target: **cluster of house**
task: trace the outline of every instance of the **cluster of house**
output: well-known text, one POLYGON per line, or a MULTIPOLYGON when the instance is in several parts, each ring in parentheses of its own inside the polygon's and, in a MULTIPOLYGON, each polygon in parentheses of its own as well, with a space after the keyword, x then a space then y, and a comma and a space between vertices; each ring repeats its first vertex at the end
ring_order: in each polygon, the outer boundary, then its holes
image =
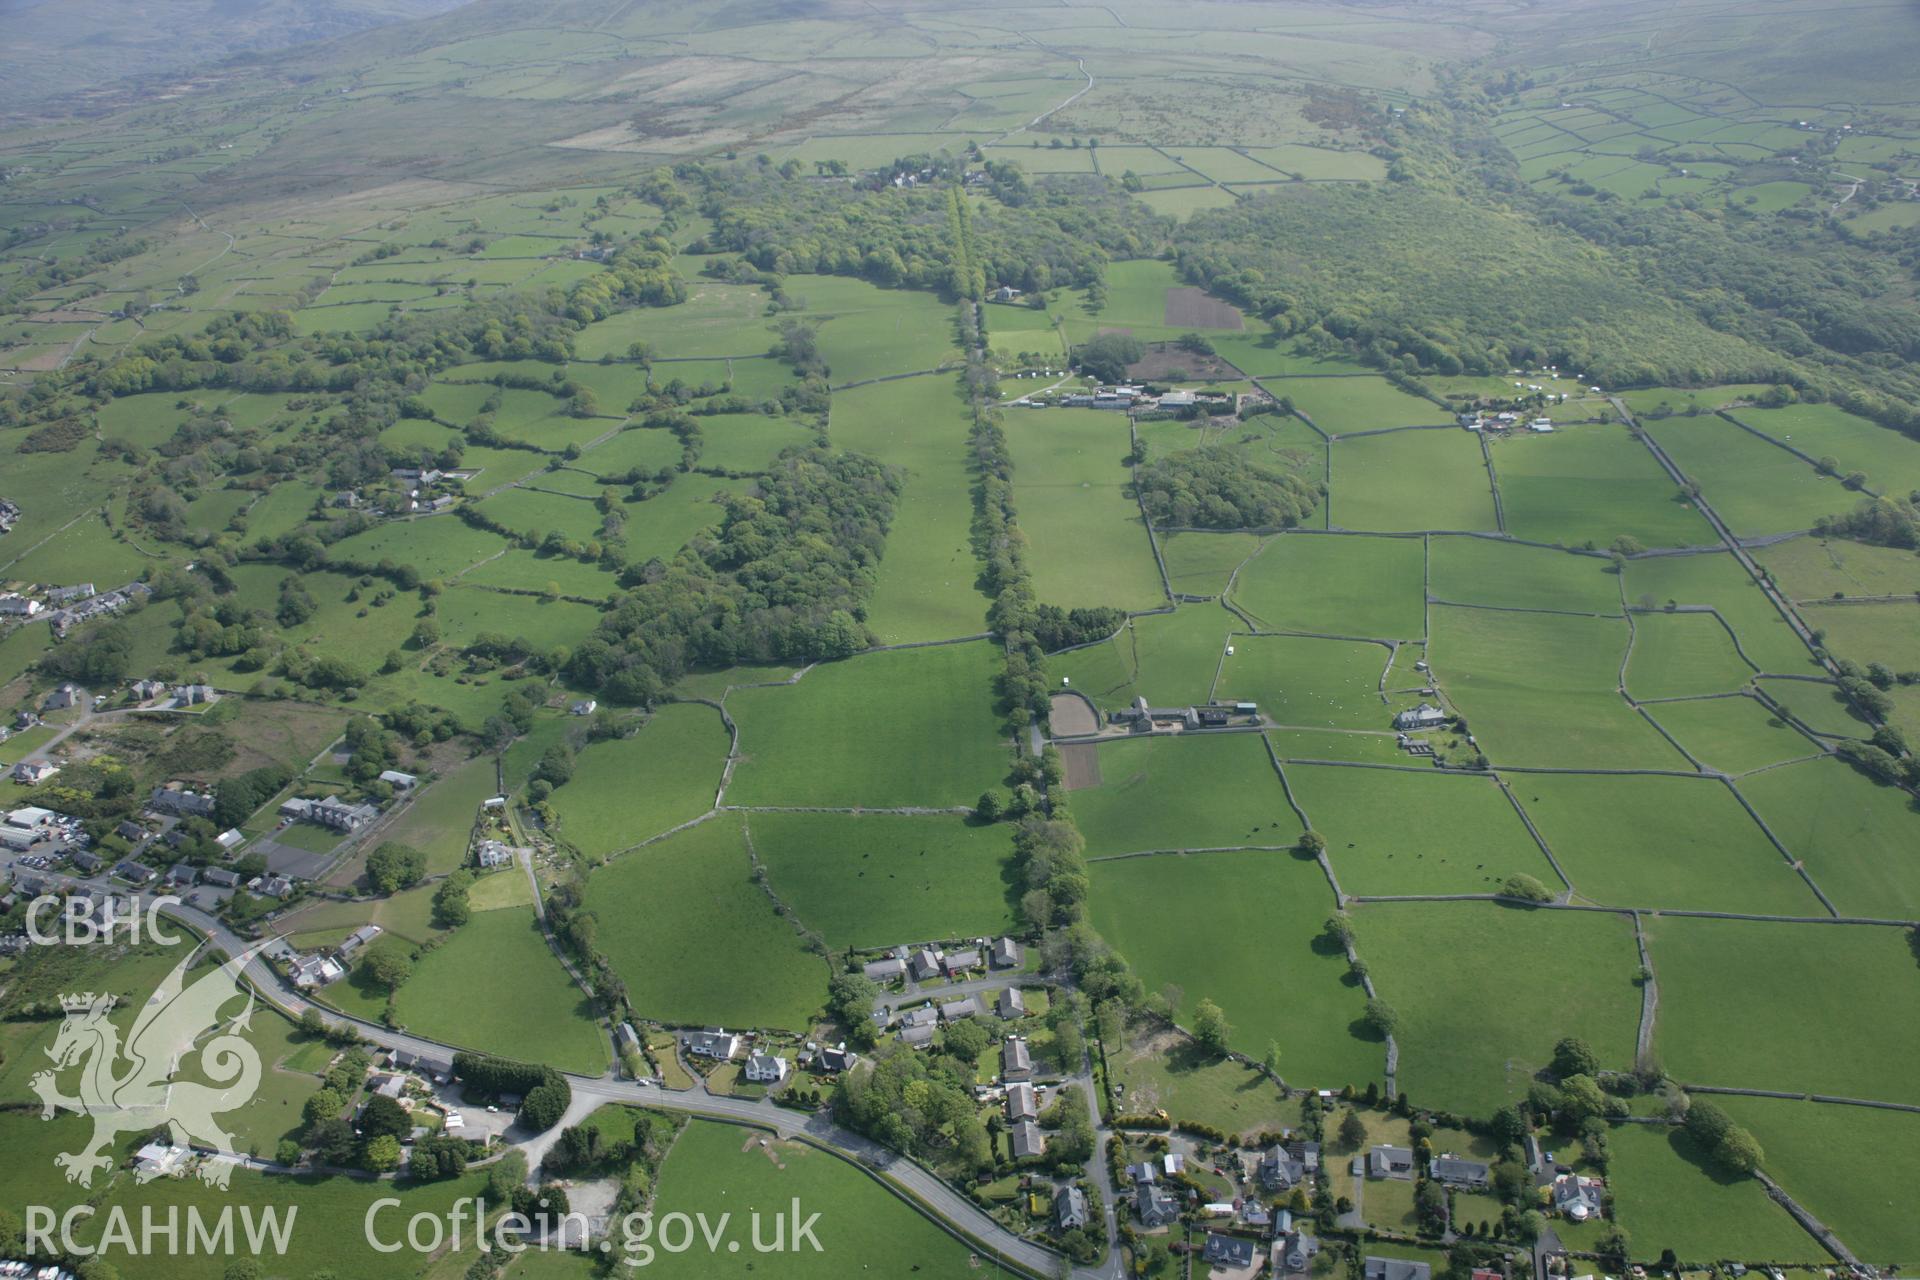
POLYGON ((284 962, 295 985, 304 990, 310 990, 325 986, 341 978, 350 969, 355 958, 381 934, 381 928, 376 925, 369 924, 354 931, 331 952, 296 953, 283 939, 269 951, 269 957, 284 962))
POLYGON ((363 803, 351 803, 331 794, 320 800, 293 798, 283 802, 278 809, 279 816, 290 821, 305 821, 342 833, 350 833, 378 817, 379 811, 376 807, 363 803))
MULTIPOLYGON (((785 1056, 753 1049, 745 1035, 718 1027, 682 1033, 681 1044, 688 1056, 728 1063, 746 1052, 741 1075, 747 1082, 774 1085, 785 1082, 791 1074, 791 1064, 785 1056)), ((834 1046, 808 1044, 804 1061, 817 1072, 831 1074, 845 1071, 857 1063, 858 1055, 841 1043, 834 1046)), ((622 1025, 636 1051, 639 1041, 631 1027, 622 1025)))
POLYGON ((0 593, 0 619, 32 620, 40 617, 49 622, 56 636, 63 636, 73 627, 81 623, 118 612, 132 602, 150 595, 150 589, 143 583, 135 582, 106 593, 97 593, 93 583, 43 588, 37 597, 16 592, 0 593))
POLYGON ((1146 733, 1161 729, 1190 730, 1227 727, 1235 724, 1256 723, 1260 720, 1258 704, 1254 702, 1212 702, 1172 708, 1158 708, 1150 706, 1144 697, 1136 697, 1131 706, 1110 712, 1108 717, 1111 724, 1127 727, 1131 732, 1146 733))
POLYGON ((1606 1184, 1604 1179, 1580 1174, 1557 1164, 1551 1152, 1543 1152, 1535 1135, 1527 1134, 1522 1143, 1523 1159, 1547 1205, 1552 1211, 1576 1223, 1600 1219, 1605 1211, 1606 1184))
MULTIPOLYGON (((1432 1180, 1456 1189, 1473 1191, 1484 1190, 1490 1185, 1490 1168, 1486 1163, 1460 1158, 1449 1153, 1436 1156, 1429 1163, 1429 1176, 1432 1180)), ((1413 1180, 1417 1174, 1415 1156, 1412 1149, 1381 1143, 1369 1149, 1365 1164, 1365 1175, 1371 1179, 1413 1180)))
POLYGON ((406 487, 406 511, 415 513, 444 511, 452 507, 458 500, 458 495, 453 493, 432 494, 431 489, 447 480, 463 480, 473 473, 463 472, 444 472, 436 469, 408 468, 395 468, 391 470, 392 477, 406 487))
POLYGON ((1014 407, 1044 408, 1053 406, 1125 411, 1146 410, 1180 411, 1197 407, 1203 403, 1231 403, 1232 397, 1221 393, 1199 393, 1179 388, 1157 393, 1136 385, 1123 384, 1114 386, 1101 386, 1089 391, 1068 392, 1056 397, 1038 393, 1032 396, 1023 396, 1011 402, 1014 407))
POLYGON ((1460 414, 1458 420, 1461 426, 1470 431, 1487 432, 1499 432, 1523 429, 1538 434, 1548 434, 1554 432, 1555 428, 1551 418, 1538 416, 1530 417, 1512 412, 1502 412, 1486 416, 1477 410, 1460 414))
POLYGON ((1002 937, 989 943, 987 939, 975 939, 974 945, 949 952, 936 945, 904 946, 877 960, 865 964, 863 972, 868 979, 884 985, 903 979, 918 983, 931 981, 941 978, 955 978, 989 964, 995 969, 1018 968, 1024 963, 1024 947, 1011 937, 1002 937))
POLYGON ((1403 733, 1415 732, 1439 728, 1448 722, 1450 716, 1443 710, 1424 701, 1413 708, 1397 712, 1392 719, 1392 727, 1403 733))

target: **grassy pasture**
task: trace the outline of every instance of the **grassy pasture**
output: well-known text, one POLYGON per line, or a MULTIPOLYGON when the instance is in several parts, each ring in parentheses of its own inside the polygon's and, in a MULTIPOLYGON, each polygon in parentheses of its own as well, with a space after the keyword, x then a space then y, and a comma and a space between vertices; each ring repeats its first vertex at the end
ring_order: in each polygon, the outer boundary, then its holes
POLYGON ((1876 546, 1840 538, 1824 539, 1804 537, 1766 547, 1754 553, 1756 560, 1773 574, 1775 580, 1790 597, 1802 600, 1830 598, 1836 594, 1855 596, 1920 592, 1920 556, 1909 550, 1876 546))
POLYGON ((811 431, 787 419, 753 413, 714 415, 702 419, 703 448, 699 465, 737 472, 765 471, 784 448, 810 445, 815 437, 811 431))
POLYGON ((1328 513, 1329 527, 1389 532, 1437 529, 1464 531, 1494 530, 1497 524, 1490 489, 1491 482, 1477 441, 1471 433, 1454 430, 1411 430, 1342 439, 1333 443, 1332 492, 1328 513))
POLYGON ((395 1011, 399 1021, 421 1035, 526 1061, 544 1062, 569 1071, 599 1074, 610 1062, 610 1049, 587 1000, 574 986, 548 946, 530 908, 478 911, 442 945, 419 958, 413 977, 396 993, 395 1011), (484 975, 487 998, 473 999, 476 977, 484 975))
POLYGON ((1620 660, 1628 638, 1625 621, 1436 607, 1432 611, 1433 633, 1428 655, 1443 690, 1469 722, 1481 748, 1494 763, 1538 766, 1687 768, 1684 759, 1623 702, 1616 691, 1620 660))
POLYGON ((459 575, 459 584, 471 587, 545 591, 550 586, 558 586, 561 594, 588 599, 605 599, 618 590, 617 576, 604 568, 563 555, 547 555, 515 547, 477 564, 459 575))
POLYGON ((1626 673, 1626 688, 1637 699, 1681 697, 1734 691, 1744 685, 1755 671, 1740 656, 1726 627, 1714 616, 1701 613, 1642 613, 1633 617, 1633 637, 1626 673))
POLYGON ((1151 190, 1135 193, 1135 197, 1157 213, 1184 221, 1188 217, 1201 210, 1231 206, 1237 199, 1231 191, 1211 184, 1161 190, 1151 190))
POLYGON ((1880 662, 1897 671, 1910 671, 1920 666, 1920 600, 1803 609, 1802 616, 1810 627, 1826 632, 1826 645, 1834 654, 1863 663, 1880 662))
POLYGON ((1680 1129, 1658 1125, 1622 1124, 1609 1130, 1609 1181, 1619 1222, 1633 1234, 1637 1253, 1672 1248, 1685 1264, 1703 1264, 1714 1259, 1734 1257, 1815 1263, 1825 1261, 1825 1252, 1765 1191, 1756 1178, 1728 1176, 1680 1129))
POLYGON ((1762 590, 1728 552, 1698 555, 1655 557, 1631 560, 1625 570, 1625 599, 1638 608, 1660 608, 1669 603, 1712 606, 1732 628, 1745 654, 1765 672, 1816 674, 1817 668, 1810 654, 1762 590))
POLYGON ((689 280, 690 295, 686 303, 664 308, 636 308, 588 325, 574 337, 575 354, 584 361, 598 360, 602 355, 625 356, 632 343, 644 343, 660 355, 675 357, 717 357, 764 354, 775 339, 764 314, 767 297, 758 286, 723 284, 707 280, 689 280))
POLYGON ((1116 1109, 1138 1116, 1162 1108, 1178 1121, 1212 1125, 1234 1135, 1269 1131, 1285 1122, 1291 1109, 1277 1087, 1260 1072, 1244 1062, 1212 1056, 1187 1042, 1168 1043, 1165 1037, 1145 1036, 1126 1044, 1106 1044, 1105 1057, 1109 1080, 1122 1091, 1116 1109))
POLYGON ((1070 652, 1049 661, 1049 673, 1059 675, 1104 708, 1125 707, 1142 695, 1154 706, 1184 705, 1207 700, 1224 660, 1224 648, 1244 624, 1217 604, 1180 605, 1172 614, 1142 616, 1131 620, 1116 637, 1099 645, 1070 652))
POLYGON ((662 706, 633 736, 591 743, 578 754, 572 778, 551 795, 562 837, 595 860, 631 846, 708 811, 712 807, 727 754, 729 737, 716 711, 699 703, 662 706))
POLYGON ((1399 1013, 1399 1085, 1418 1106, 1446 1107, 1478 1116, 1525 1095, 1536 1071, 1550 1060, 1554 1041, 1567 1034, 1584 1037, 1607 1067, 1630 1067, 1641 996, 1633 981, 1639 965, 1630 922, 1613 915, 1542 911, 1480 903, 1366 904, 1352 914, 1357 946, 1382 996, 1399 1013))
POLYGON ((797 918, 836 947, 885 945, 912 939, 971 937, 1004 931, 1011 926, 1010 889, 1011 828, 954 817, 780 813, 759 813, 749 817, 749 834, 773 892, 792 908, 797 918))
POLYGON ((1155 849, 1222 847, 1238 845, 1291 846, 1302 832, 1259 737, 1249 734, 1141 738, 1107 743, 1098 747, 1102 784, 1073 793, 1071 804, 1091 856, 1155 849))
POLYGON ((1850 509, 1858 498, 1784 449, 1760 439, 1721 418, 1704 416, 1650 422, 1645 425, 1683 474, 1699 483, 1705 498, 1738 536, 1755 536, 1810 528, 1818 517, 1850 509))
POLYGON ((1152 856, 1093 864, 1090 915, 1104 937, 1129 959, 1151 991, 1173 982, 1183 989, 1180 1018, 1187 1025, 1200 998, 1211 998, 1224 1009, 1233 1027, 1232 1046, 1258 1058, 1271 1040, 1283 1045, 1282 1072, 1296 1086, 1332 1087, 1378 1079, 1384 1066, 1384 1045, 1358 1026, 1365 995, 1347 973, 1344 957, 1316 945, 1317 932, 1332 908, 1332 895, 1318 866, 1281 851, 1152 856))
POLYGON ((983 629, 986 601, 975 585, 980 568, 970 540, 973 515, 968 458, 969 417, 954 379, 941 376, 909 379, 839 392, 833 396, 830 436, 837 447, 863 453, 906 470, 907 478, 888 537, 869 610, 870 622, 885 644, 973 635, 983 629))
POLYGON ((1920 487, 1920 443, 1831 404, 1800 404, 1777 409, 1743 408, 1731 413, 1738 421, 1817 459, 1832 457, 1842 475, 1855 471, 1866 473, 1869 487, 1886 494, 1903 496, 1920 487))
POLYGON ((1803 862, 1816 883, 1845 913, 1912 918, 1920 914, 1920 812, 1901 791, 1874 783, 1839 760, 1810 760, 1741 779, 1739 789, 1788 849, 1803 862))
POLYGON ((819 333, 820 352, 829 365, 831 382, 838 385, 886 375, 928 370, 958 360, 954 310, 931 293, 902 289, 885 289, 851 277, 794 275, 785 282, 789 294, 804 301, 803 317, 824 320, 819 333))
POLYGON ((1426 635, 1423 546, 1420 539, 1295 535, 1278 536, 1241 569, 1231 594, 1233 601, 1269 629, 1414 640, 1426 635))
POLYGON ((1223 660, 1216 696, 1222 701, 1256 701, 1267 720, 1292 727, 1374 729, 1389 728, 1392 709, 1378 692, 1391 652, 1386 646, 1367 642, 1288 636, 1242 636, 1234 637, 1234 655, 1223 660))
POLYGON ((726 797, 730 804, 890 806, 971 806, 982 790, 999 782, 1007 763, 993 706, 992 682, 999 665, 996 649, 984 642, 875 653, 817 666, 793 686, 737 690, 726 705, 739 726, 741 759, 726 797))
POLYGON ((1754 698, 1745 696, 1670 702, 1647 708, 1660 725, 1673 735, 1692 756, 1711 769, 1736 774, 1816 754, 1821 748, 1754 698))
POLYGON ((483 800, 494 795, 497 782, 493 757, 482 755, 454 768, 446 775, 426 785, 420 793, 391 824, 385 838, 419 849, 428 856, 428 874, 439 874, 461 866, 466 861, 472 828, 483 800))
POLYGON ((1920 1082, 1909 1068, 1920 1048, 1920 974, 1900 929, 1746 922, 1668 916, 1647 923, 1653 964, 1661 989, 1656 1041, 1666 1067, 1679 1080, 1708 1084, 1817 1092, 1909 1103, 1920 1101, 1920 1082), (1829 1052, 1837 1044, 1850 1046, 1846 1053, 1829 1052))
POLYGON ((1722 783, 1704 778, 1543 775, 1515 775, 1513 790, 1572 881, 1578 898, 1601 905, 1734 911, 1786 915, 1819 914, 1821 904, 1722 783))
POLYGON ((1325 760, 1386 764, 1405 764, 1408 758, 1396 745, 1396 735, 1391 732, 1375 733, 1329 730, 1308 730, 1276 729, 1267 731, 1266 736, 1283 762, 1325 760))
POLYGON ((1286 766, 1286 775, 1293 794, 1328 844, 1328 853, 1344 892, 1361 895, 1494 892, 1513 873, 1526 873, 1557 890, 1560 882, 1493 779, 1472 775, 1295 765, 1286 766))
POLYGON ((1484 538, 1468 537, 1434 537, 1430 542, 1430 590, 1435 599, 1454 603, 1616 615, 1622 613, 1618 579, 1605 559, 1484 538))
MULTIPOLYGON (((976 1263, 966 1248, 851 1163, 799 1143, 775 1141, 763 1146, 764 1134, 724 1123, 694 1120, 678 1138, 660 1174, 654 1210, 658 1215, 705 1212, 711 1221, 717 1204, 735 1213, 734 1234, 747 1234, 746 1216, 756 1212, 769 1221, 795 1201, 820 1215, 816 1230, 820 1252, 803 1247, 781 1255, 776 1271, 786 1280, 836 1279, 847 1274, 848 1259, 857 1258, 879 1274, 961 1280, 977 1275, 976 1263)), ((755 1255, 743 1248, 738 1254, 698 1249, 679 1254, 657 1252, 649 1269, 670 1277, 697 1277, 704 1280, 756 1275, 755 1255)))
POLYGON ((1320 429, 1332 435, 1400 426, 1428 426, 1452 421, 1452 411, 1404 391, 1378 376, 1354 376, 1350 377, 1301 379, 1276 378, 1267 385, 1274 395, 1288 398, 1320 429))
POLYGON ((1763 679, 1756 682, 1756 687, 1812 731, 1825 736, 1865 738, 1871 735, 1872 727, 1852 705, 1836 684, 1827 682, 1775 679, 1763 679))
POLYGON ((1508 531, 1520 538, 1577 546, 1591 542, 1603 548, 1625 534, 1650 547, 1714 544, 1713 530, 1689 501, 1684 501, 1650 452, 1622 427, 1580 424, 1548 435, 1524 434, 1492 443, 1508 531))
MULTIPOLYGON (((1764 1167, 1791 1196, 1827 1224, 1861 1256, 1882 1265, 1920 1256, 1920 1222, 1903 1190, 1920 1177, 1920 1115, 1795 1101, 1721 1096, 1712 1100, 1754 1133, 1765 1153, 1764 1167), (1877 1162, 1862 1161, 1858 1155, 1867 1149, 1885 1153, 1877 1162)), ((1814 1253, 1808 1260, 1823 1264, 1827 1259, 1814 1253)))
POLYGON ((469 526, 459 519, 443 515, 386 522, 333 544, 330 552, 336 559, 371 564, 384 559, 413 566, 425 578, 444 578, 505 549, 506 545, 496 534, 469 526))
POLYGON ((1057 409, 1018 418, 1006 435, 1014 461, 1014 482, 1021 527, 1028 539, 1035 591, 1040 600, 1064 606, 1107 605, 1132 609, 1154 608, 1165 600, 1159 572, 1137 504, 1125 488, 1131 478, 1124 461, 1131 444, 1125 415, 1097 410, 1057 409))
POLYGON ((1261 541, 1252 534, 1237 532, 1208 533, 1191 532, 1160 535, 1161 552, 1173 590, 1178 594, 1215 595, 1224 592, 1233 571, 1260 549, 1261 541))
POLYGON ((631 1003, 642 1016, 671 1023, 801 1028, 811 1019, 825 994, 826 967, 806 951, 794 927, 778 916, 762 890, 751 882, 740 816, 723 814, 668 839, 621 857, 592 873, 584 901, 601 919, 600 945, 628 985, 631 1003), (701 964, 687 965, 687 956, 703 955, 701 964))

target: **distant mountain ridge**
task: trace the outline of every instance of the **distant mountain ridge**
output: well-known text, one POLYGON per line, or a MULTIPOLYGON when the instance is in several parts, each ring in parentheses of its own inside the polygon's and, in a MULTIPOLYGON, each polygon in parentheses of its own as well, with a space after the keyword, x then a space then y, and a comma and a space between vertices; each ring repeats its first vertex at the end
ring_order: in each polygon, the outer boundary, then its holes
POLYGON ((121 83, 206 66, 240 54, 262 54, 298 45, 342 37, 374 27, 429 17, 457 8, 466 0, 0 0, 0 114, 64 113, 80 109, 121 83))

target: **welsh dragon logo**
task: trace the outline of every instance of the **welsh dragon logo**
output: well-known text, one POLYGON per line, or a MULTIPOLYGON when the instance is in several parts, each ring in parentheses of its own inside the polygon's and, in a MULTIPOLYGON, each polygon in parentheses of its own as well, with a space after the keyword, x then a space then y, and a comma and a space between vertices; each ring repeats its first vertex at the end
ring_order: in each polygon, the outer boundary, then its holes
MULTIPOLYGON (((261 1073, 258 1051, 239 1033, 248 1028, 255 996, 241 981, 242 973, 265 943, 228 960, 217 969, 187 986, 190 953, 159 985, 135 1018, 122 1045, 119 1029, 108 1019, 116 997, 89 993, 61 997, 66 1016, 53 1043, 46 1051, 56 1066, 35 1075, 30 1084, 43 1103, 42 1120, 51 1120, 61 1108, 94 1119, 92 1140, 80 1150, 55 1156, 68 1181, 91 1187, 94 1173, 113 1164, 106 1151, 118 1134, 168 1128, 173 1142, 235 1155, 233 1140, 214 1119, 248 1103, 259 1085, 261 1073), (184 1057, 197 1051, 202 1073, 215 1084, 172 1081, 184 1057), (55 1075, 80 1067, 78 1096, 63 1095, 55 1075), (244 993, 247 1005, 223 1026, 220 1009, 244 993)), ((231 1160, 202 1161, 198 1176, 209 1185, 226 1188, 233 1165, 231 1160)))

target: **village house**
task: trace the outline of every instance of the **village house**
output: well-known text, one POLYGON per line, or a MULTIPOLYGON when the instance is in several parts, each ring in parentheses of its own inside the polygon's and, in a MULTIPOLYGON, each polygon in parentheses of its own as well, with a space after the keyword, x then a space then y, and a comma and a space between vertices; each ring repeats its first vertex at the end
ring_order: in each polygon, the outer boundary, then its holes
POLYGON ((154 871, 140 864, 129 861, 124 861, 114 866, 112 875, 136 886, 143 885, 154 879, 157 875, 154 871))
POLYGON ((329 984, 344 975, 345 970, 334 957, 318 954, 297 956, 290 964, 290 977, 297 987, 309 990, 329 984))
POLYGON ((738 1034, 725 1032, 723 1027, 686 1033, 683 1043, 689 1055, 723 1061, 731 1060, 740 1050, 742 1041, 738 1034))
POLYGON ((967 949, 950 953, 945 956, 945 969, 949 976, 955 976, 980 967, 982 961, 980 952, 976 949, 967 949))
POLYGON ((915 982, 927 981, 944 973, 944 955, 938 948, 922 947, 912 953, 908 965, 910 975, 915 982))
POLYGON ((1002 1045, 1002 1078, 1008 1081, 1022 1081, 1030 1079, 1032 1072, 1032 1063, 1028 1046, 1024 1039, 1010 1036, 1002 1045))
POLYGON ((866 963, 863 968, 864 975, 870 980, 879 983, 885 983, 904 976, 907 970, 906 962, 899 957, 890 955, 882 959, 866 963))
POLYGON ((1013 1157, 1016 1161, 1042 1156, 1045 1150, 1045 1140, 1036 1123, 1032 1121, 1024 1121, 1012 1125, 1010 1132, 1010 1143, 1013 1157))
POLYGON ((1605 1184, 1603 1180, 1570 1173, 1558 1175, 1551 1184, 1550 1195, 1552 1207, 1573 1222, 1583 1222, 1598 1218, 1603 1214, 1605 1184))
POLYGON ((991 963, 993 968, 1018 968, 1024 961, 1024 950, 1020 943, 1009 937, 1001 937, 993 943, 991 951, 991 963))
POLYGON ((382 771, 379 775, 380 780, 389 784, 397 790, 408 790, 418 785, 419 777, 397 770, 389 769, 382 771))
POLYGON ((308 821, 342 833, 351 832, 377 817, 379 811, 371 805, 350 803, 340 800, 337 795, 329 795, 320 801, 296 798, 283 802, 278 811, 282 817, 308 821))
POLYGON ((1271 1191, 1281 1191, 1288 1190, 1301 1183, 1308 1173, 1305 1162, 1281 1145, 1276 1144, 1262 1154, 1257 1167, 1257 1175, 1263 1187, 1271 1191))
POLYGON ((1367 1156, 1366 1176, 1371 1179, 1385 1179, 1412 1180, 1414 1176, 1414 1153, 1409 1149, 1382 1144, 1371 1148, 1367 1156))
POLYGON ((1084 1191, 1077 1187, 1069 1186, 1058 1189, 1054 1198, 1053 1219, 1055 1230, 1062 1232, 1086 1227, 1091 1220, 1088 1201, 1084 1191))
POLYGON ((1180 1214, 1179 1201, 1174 1194, 1149 1182, 1141 1182, 1136 1185, 1133 1199, 1135 1218, 1143 1229, 1156 1230, 1167 1226, 1177 1220, 1180 1214))
POLYGON ((1393 718, 1392 727, 1397 730, 1412 731, 1431 729, 1445 724, 1448 717, 1444 711, 1427 703, 1423 702, 1414 708, 1397 713, 1393 718))
POLYGON ((1371 1256, 1364 1259, 1364 1280, 1432 1280, 1431 1266, 1427 1263, 1371 1256))
POLYGON ((615 1028, 613 1038, 617 1052, 623 1055, 641 1053, 642 1044, 637 1032, 630 1022, 622 1022, 615 1028))
POLYGON ((1316 1237, 1291 1225, 1291 1215, 1287 1215, 1290 1227, 1283 1232, 1277 1229, 1271 1252, 1271 1272, 1272 1276, 1305 1275, 1309 1273, 1314 1256, 1320 1252, 1320 1244, 1316 1237))
POLYGON ((968 996, 960 999, 946 1002, 939 1007, 943 1019, 950 1022, 977 1017, 983 1013, 983 1008, 976 997, 968 996))
POLYGON ((1244 1270, 1253 1267, 1256 1254, 1256 1246, 1254 1241, 1241 1237, 1209 1232, 1206 1237, 1203 1255, 1206 1262, 1213 1266, 1244 1270))
POLYGON ((899 1033, 899 1039, 905 1044, 914 1049, 926 1048, 932 1044, 935 1036, 935 1026, 929 1023, 923 1024, 903 1026, 899 1033))
POLYGON ((753 1053, 747 1060, 744 1075, 747 1080, 754 1083, 777 1084, 785 1081, 789 1072, 788 1060, 784 1057, 762 1053, 753 1053))
POLYGON ((514 860, 514 848, 496 839, 482 839, 476 847, 476 858, 480 869, 492 869, 508 865, 514 860))
POLYGON ((825 1046, 820 1049, 815 1060, 815 1065, 820 1071, 832 1073, 841 1072, 849 1069, 858 1062, 858 1053, 848 1050, 843 1042, 834 1046, 825 1046))
POLYGON ((901 1018, 901 1022, 904 1027, 934 1026, 939 1018, 939 1010, 933 1004, 925 1004, 906 1011, 901 1018))
POLYGON ((1434 1158, 1430 1163, 1429 1172, 1433 1180, 1448 1186, 1471 1190, 1486 1189, 1490 1184, 1490 1172, 1487 1164, 1445 1154, 1434 1158))
POLYGON ((48 694, 42 706, 47 710, 59 710, 83 705, 85 693, 72 683, 63 683, 48 694))
POLYGON ((23 762, 15 764, 10 774, 15 781, 30 785, 37 785, 46 781, 60 772, 59 766, 46 762, 23 762))
POLYGON ((210 868, 202 871, 201 876, 202 883, 218 888, 233 889, 240 884, 240 874, 225 868, 210 868))
POLYGON ((0 594, 0 616, 23 618, 30 618, 38 614, 44 607, 40 601, 12 592, 0 594))
POLYGON ((1013 1122, 1036 1119, 1038 1112, 1036 1091, 1031 1084, 1022 1082, 1009 1085, 1006 1091, 1005 1106, 1008 1120, 1013 1122))
POLYGON ((201 684, 180 685, 175 690, 174 703, 176 707, 186 707, 210 704, 218 698, 217 692, 212 686, 201 684))
POLYGON ((999 1017, 1004 1020, 1016 1019, 1025 1016, 1026 1008, 1023 993, 1017 988, 1009 987, 1002 990, 997 1001, 996 1010, 999 1017))
POLYGON ((577 716, 591 716, 597 709, 597 700, 590 699, 573 702, 570 708, 570 714, 577 716))

